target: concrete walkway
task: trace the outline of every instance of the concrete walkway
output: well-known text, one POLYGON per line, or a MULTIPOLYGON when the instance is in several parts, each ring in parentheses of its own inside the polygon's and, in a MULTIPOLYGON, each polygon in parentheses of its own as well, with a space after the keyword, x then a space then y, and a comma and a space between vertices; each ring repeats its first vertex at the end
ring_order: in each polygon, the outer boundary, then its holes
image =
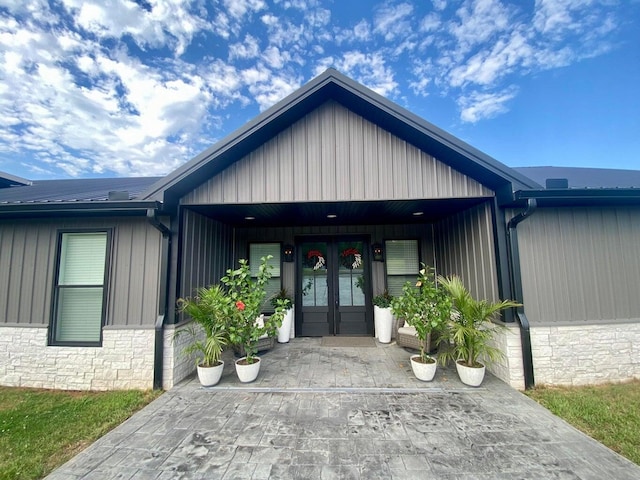
POLYGON ((257 382, 240 385, 233 369, 233 357, 229 354, 220 385, 202 389, 194 377, 171 390, 47 477, 51 480, 88 479, 439 479, 640 479, 640 468, 581 433, 491 375, 479 389, 462 386, 454 371, 439 367, 435 380, 426 384, 413 378, 406 350, 391 344, 368 348, 322 348, 319 339, 295 339, 261 355, 263 364, 257 382))

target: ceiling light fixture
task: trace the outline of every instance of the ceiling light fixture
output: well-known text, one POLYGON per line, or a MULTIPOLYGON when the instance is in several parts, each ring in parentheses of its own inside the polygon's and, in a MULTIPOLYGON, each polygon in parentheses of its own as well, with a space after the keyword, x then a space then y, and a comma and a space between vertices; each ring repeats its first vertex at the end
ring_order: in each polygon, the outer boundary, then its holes
POLYGON ((327 218, 332 219, 337 218, 337 215, 335 214, 327 214, 327 218))
POLYGON ((420 211, 416 212, 413 212, 412 215, 415 216, 420 216, 424 215, 424 212, 420 211))
POLYGON ((255 220, 255 217, 253 216, 248 216, 244 217, 244 219, 249 221, 254 220, 255 220))

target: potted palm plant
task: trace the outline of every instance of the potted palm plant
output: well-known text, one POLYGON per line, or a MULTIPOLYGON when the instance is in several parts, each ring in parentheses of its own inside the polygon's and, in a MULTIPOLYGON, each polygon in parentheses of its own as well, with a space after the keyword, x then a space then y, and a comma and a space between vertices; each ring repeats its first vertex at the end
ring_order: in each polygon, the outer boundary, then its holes
POLYGON ((277 327, 277 335, 279 343, 289 343, 294 315, 294 309, 293 302, 286 289, 283 288, 274 296, 270 300, 272 306, 275 310, 279 308, 284 309, 285 313, 281 325, 277 327))
POLYGON ((236 371, 241 382, 250 382, 256 379, 259 373, 260 365, 260 359, 257 355, 257 343, 262 335, 275 336, 277 327, 281 325, 285 310, 283 306, 277 306, 275 313, 268 317, 261 316, 260 311, 265 299, 266 293, 265 286, 270 276, 268 261, 271 257, 262 257, 256 278, 252 278, 248 261, 244 259, 239 260, 239 268, 227 270, 226 274, 221 280, 231 305, 227 326, 230 342, 241 347, 246 355, 235 362, 236 366, 236 371))
POLYGON ((375 337, 382 343, 390 343, 391 341, 393 326, 393 314, 391 310, 391 303, 393 298, 386 289, 384 292, 374 297, 372 301, 374 308, 374 323, 375 337))
POLYGON ((506 300, 495 302, 474 299, 459 277, 453 276, 449 278, 439 277, 439 282, 451 297, 453 304, 453 314, 448 326, 447 349, 441 353, 440 359, 444 362, 451 360, 455 361, 457 372, 462 382, 471 386, 479 386, 483 381, 486 367, 480 360, 487 362, 495 361, 503 355, 501 351, 491 345, 491 341, 495 332, 501 326, 491 323, 498 318, 500 312, 505 309, 520 306, 517 302, 506 300))
POLYGON ((183 350, 183 354, 190 356, 195 355, 198 376, 200 383, 204 386, 212 386, 218 383, 221 377, 224 366, 224 362, 221 357, 224 346, 228 343, 226 324, 226 319, 231 306, 224 290, 219 286, 214 286, 207 288, 199 288, 195 297, 177 300, 180 311, 189 316, 194 321, 186 329, 177 331, 173 340, 182 335, 189 335, 190 339, 188 344, 183 350))
POLYGON ((411 356, 411 363, 414 374, 419 380, 430 381, 435 376, 436 368, 436 360, 429 355, 432 343, 432 337, 444 329, 451 316, 451 300, 446 291, 436 284, 434 270, 423 264, 415 284, 408 282, 403 286, 402 295, 392 301, 392 311, 400 319, 404 319, 406 323, 415 328, 420 346, 420 354, 411 356))

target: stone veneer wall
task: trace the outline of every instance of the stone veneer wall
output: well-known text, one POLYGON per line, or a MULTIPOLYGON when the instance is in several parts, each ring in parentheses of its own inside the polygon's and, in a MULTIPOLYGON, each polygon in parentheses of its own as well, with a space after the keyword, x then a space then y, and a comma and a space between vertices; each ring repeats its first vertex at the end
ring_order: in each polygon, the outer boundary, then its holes
POLYGON ((536 384, 571 385, 581 385, 623 381, 640 378, 640 323, 627 323, 623 324, 567 326, 533 327, 531 336, 536 384))
POLYGON ((154 329, 115 329, 105 328, 103 332, 103 343, 101 347, 74 347, 48 346, 48 329, 44 327, 0 327, 0 385, 13 386, 76 390, 153 389, 154 341, 154 329))
POLYGON ((524 390, 525 387, 520 335, 519 325, 509 325, 504 329, 497 330, 494 336, 493 346, 504 352, 504 358, 490 364, 487 369, 496 376, 513 387, 519 390, 524 390))
MULTIPOLYGON (((634 323, 569 326, 540 326, 531 328, 531 336, 535 381, 535 385, 584 385, 640 379, 640 324, 634 323)), ((495 345, 507 354, 503 360, 493 365, 490 369, 495 375, 516 388, 523 389, 524 385, 521 346, 518 326, 510 326, 506 332, 500 332, 495 338, 495 345)))
POLYGON ((183 330, 188 328, 189 323, 178 325, 179 326, 171 325, 165 326, 164 333, 163 374, 163 389, 168 390, 185 378, 191 375, 196 369, 194 356, 189 357, 182 354, 183 350, 191 340, 189 335, 185 334, 177 337, 175 337, 176 330, 183 330))

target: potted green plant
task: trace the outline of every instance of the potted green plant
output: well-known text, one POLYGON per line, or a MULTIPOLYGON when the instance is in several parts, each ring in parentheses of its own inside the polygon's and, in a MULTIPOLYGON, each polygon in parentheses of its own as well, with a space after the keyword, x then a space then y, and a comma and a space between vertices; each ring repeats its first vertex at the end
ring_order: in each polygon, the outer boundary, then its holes
POLYGON ((419 342, 420 354, 411 356, 411 363, 414 374, 418 379, 425 381, 431 381, 435 375, 437 363, 435 359, 429 355, 432 343, 432 337, 444 329, 451 316, 451 300, 446 291, 436 284, 434 270, 422 264, 415 284, 408 282, 403 286, 402 295, 392 301, 392 311, 400 319, 404 319, 409 326, 414 327, 419 342))
POLYGON ((294 316, 294 307, 292 299, 285 288, 283 288, 269 300, 274 309, 283 308, 285 312, 281 325, 277 327, 277 339, 279 343, 285 343, 289 342, 294 316))
POLYGON ((487 362, 495 361, 503 355, 501 351, 491 345, 491 341, 495 332, 502 327, 492 322, 498 318, 500 312, 505 309, 520 306, 517 302, 506 300, 495 302, 474 299, 459 277, 453 276, 449 278, 439 277, 439 282, 451 297, 453 304, 453 313, 448 326, 447 349, 441 353, 440 359, 444 362, 451 360, 455 361, 457 372, 462 382, 471 386, 479 386, 483 381, 486 367, 480 360, 487 362))
POLYGON ((393 326, 393 314, 391 310, 391 303, 393 298, 386 289, 384 292, 375 296, 372 301, 374 308, 374 329, 375 337, 382 343, 390 343, 391 341, 393 326))
POLYGON ((248 261, 244 259, 239 260, 239 268, 234 270, 229 269, 221 280, 225 288, 226 294, 232 305, 228 321, 229 342, 241 346, 246 356, 236 360, 236 371, 241 382, 249 382, 255 380, 259 374, 260 364, 260 358, 256 356, 258 339, 265 334, 275 336, 277 327, 281 325, 285 310, 283 306, 278 306, 273 314, 264 320, 260 313, 266 294, 265 286, 270 276, 268 261, 271 257, 262 257, 256 278, 252 278, 248 261))
POLYGON ((196 296, 192 298, 178 299, 179 310, 189 316, 194 321, 185 330, 177 330, 173 340, 185 334, 190 336, 189 344, 183 349, 183 354, 190 356, 195 355, 198 376, 200 383, 204 386, 212 386, 218 383, 221 377, 224 366, 224 362, 221 357, 224 346, 228 343, 226 319, 231 307, 231 304, 224 290, 219 285, 206 288, 198 289, 196 296))

